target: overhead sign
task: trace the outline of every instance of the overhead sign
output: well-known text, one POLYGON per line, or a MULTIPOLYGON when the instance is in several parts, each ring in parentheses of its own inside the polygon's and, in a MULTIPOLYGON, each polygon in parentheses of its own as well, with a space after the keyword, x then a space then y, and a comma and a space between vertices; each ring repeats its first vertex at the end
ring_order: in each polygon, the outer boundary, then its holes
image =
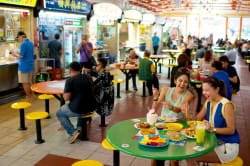
POLYGON ((0 0, 0 3, 12 4, 17 5, 26 6, 35 7, 36 5, 37 0, 0 0))
POLYGON ((142 19, 142 14, 139 12, 135 10, 128 10, 124 12, 124 17, 125 19, 140 20, 142 19))
POLYGON ((88 14, 89 13, 91 9, 91 5, 88 3, 82 0, 44 0, 44 7, 47 8, 51 9, 60 10, 76 12, 88 14))
POLYGON ((96 16, 110 18, 118 19, 121 18, 122 10, 120 8, 113 4, 109 3, 98 3, 93 6, 94 11, 94 15, 96 16))

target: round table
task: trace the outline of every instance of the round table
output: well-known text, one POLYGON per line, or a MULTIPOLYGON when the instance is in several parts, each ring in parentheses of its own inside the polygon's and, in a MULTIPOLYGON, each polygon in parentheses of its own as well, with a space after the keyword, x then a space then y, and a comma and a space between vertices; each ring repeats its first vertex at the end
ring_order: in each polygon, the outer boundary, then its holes
MULTIPOLYGON (((150 148, 142 146, 138 144, 138 140, 132 139, 139 130, 134 127, 135 122, 130 120, 126 120, 118 123, 109 128, 106 134, 106 137, 109 143, 114 147, 123 152, 133 156, 157 160, 157 166, 163 166, 165 160, 180 160, 192 158, 204 155, 211 151, 216 147, 217 141, 216 136, 212 133, 206 132, 205 138, 205 142, 204 144, 205 150, 201 151, 197 151, 193 150, 193 147, 196 146, 196 139, 188 139, 185 146, 178 146, 170 144, 166 147, 162 148, 150 148), (123 144, 128 144, 130 147, 122 147, 123 144)), ((179 120, 178 123, 183 123, 184 127, 188 127, 185 120, 179 120)), ((140 120, 144 122, 146 118, 140 118, 140 120)))
POLYGON ((128 80, 129 74, 129 70, 138 70, 138 66, 126 66, 126 65, 124 66, 123 64, 119 65, 116 63, 109 65, 110 68, 117 69, 121 70, 125 75, 126 77, 126 81, 125 83, 126 89, 127 92, 129 88, 129 78, 128 80))
POLYGON ((64 91, 65 81, 66 80, 62 80, 58 81, 58 80, 56 81, 52 81, 42 82, 36 83, 31 86, 31 90, 38 93, 51 94, 55 96, 60 102, 61 106, 65 104, 65 102, 62 95, 64 91), (58 96, 59 94, 60 96, 60 97, 58 96))

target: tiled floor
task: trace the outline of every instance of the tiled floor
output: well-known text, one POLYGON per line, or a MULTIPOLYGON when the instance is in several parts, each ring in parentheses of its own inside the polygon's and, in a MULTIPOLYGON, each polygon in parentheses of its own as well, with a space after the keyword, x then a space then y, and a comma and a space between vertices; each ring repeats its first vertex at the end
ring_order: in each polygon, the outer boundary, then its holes
MULTIPOLYGON (((95 159, 105 164, 112 165, 112 151, 105 150, 100 143, 105 138, 105 134, 108 128, 114 124, 122 120, 139 117, 145 117, 147 111, 147 107, 152 105, 152 97, 141 97, 142 93, 141 82, 138 82, 139 91, 136 92, 130 91, 126 93, 124 89, 125 85, 121 85, 121 94, 122 98, 116 100, 115 108, 112 115, 106 118, 106 122, 109 123, 108 127, 104 128, 99 127, 100 119, 99 115, 94 116, 92 123, 88 126, 89 130, 88 134, 91 141, 83 142, 78 141, 74 144, 68 144, 67 139, 68 137, 64 131, 57 132, 54 127, 58 124, 55 114, 56 111, 59 107, 59 102, 55 99, 51 100, 50 107, 52 119, 45 119, 41 121, 43 138, 44 138, 46 142, 40 145, 33 143, 36 138, 35 131, 35 122, 30 120, 26 120, 26 125, 29 129, 25 131, 20 131, 16 130, 19 126, 19 112, 10 108, 11 103, 0 106, 0 166, 32 166, 48 154, 53 154, 82 160, 85 159, 95 159)), ((239 156, 243 159, 245 165, 250 165, 250 161, 249 157, 250 151, 250 114, 249 110, 250 106, 250 73, 243 60, 239 58, 236 65, 241 81, 241 90, 237 96, 233 96, 233 101, 236 106, 236 124, 241 137, 240 152, 239 156)), ((146 159, 138 158, 121 153, 121 166, 145 166, 150 165, 150 160, 146 159)), ((25 113, 41 110, 44 110, 44 101, 38 100, 38 99, 32 102, 32 107, 25 110, 25 113)), ((160 87, 165 86, 169 84, 169 80, 167 80, 167 69, 162 68, 163 72, 160 79, 160 87)), ((115 78, 123 78, 124 76, 119 70, 119 75, 115 78)), ((187 165, 182 160, 180 165, 187 165)), ((170 165, 167 161, 165 165, 170 165)))

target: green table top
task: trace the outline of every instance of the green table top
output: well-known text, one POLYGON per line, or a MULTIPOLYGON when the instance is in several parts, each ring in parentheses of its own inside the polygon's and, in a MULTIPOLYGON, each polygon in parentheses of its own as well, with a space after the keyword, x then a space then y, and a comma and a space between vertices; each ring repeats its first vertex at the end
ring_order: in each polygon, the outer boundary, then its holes
MULTIPOLYGON (((123 152, 133 156, 151 159, 160 160, 179 160, 197 157, 206 154, 214 149, 217 143, 217 141, 216 136, 212 133, 206 132, 204 145, 205 149, 204 151, 196 151, 192 149, 196 144, 196 140, 194 139, 190 139, 186 142, 185 146, 178 146, 170 144, 166 147, 162 148, 153 148, 145 147, 141 145, 138 144, 138 140, 134 139, 132 139, 139 130, 134 127, 135 122, 134 122, 130 120, 126 120, 118 123, 109 128, 107 132, 106 137, 109 143, 114 147, 123 152), (122 144, 127 144, 130 146, 128 147, 122 147, 122 144)), ((179 120, 178 123, 183 123, 184 127, 188 127, 185 120, 179 120)), ((138 118, 145 123, 146 119, 144 118, 138 118)))

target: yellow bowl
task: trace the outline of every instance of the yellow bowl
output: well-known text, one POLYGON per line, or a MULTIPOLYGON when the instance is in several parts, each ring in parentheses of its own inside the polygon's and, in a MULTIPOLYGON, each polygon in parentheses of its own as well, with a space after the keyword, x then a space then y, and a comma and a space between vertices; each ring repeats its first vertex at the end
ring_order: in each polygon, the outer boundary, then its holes
MULTIPOLYGON (((196 126, 195 121, 187 121, 187 123, 191 128, 195 128, 196 126)), ((203 124, 203 121, 196 121, 197 124, 203 124)))
POLYGON ((183 127, 183 125, 179 123, 167 123, 166 126, 166 128, 167 126, 170 131, 174 131, 179 132, 183 127))

